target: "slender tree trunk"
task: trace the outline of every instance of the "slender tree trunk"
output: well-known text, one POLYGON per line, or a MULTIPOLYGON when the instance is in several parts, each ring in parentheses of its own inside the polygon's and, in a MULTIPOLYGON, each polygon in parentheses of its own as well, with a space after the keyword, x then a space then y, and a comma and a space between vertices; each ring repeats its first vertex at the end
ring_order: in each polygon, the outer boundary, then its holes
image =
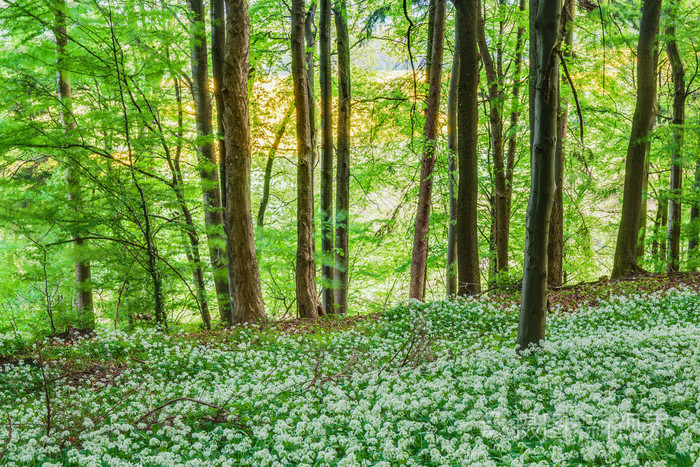
MULTIPOLYGON (((225 30, 226 24, 224 0, 210 0, 211 38, 211 50, 213 91, 216 105, 216 118, 218 135, 217 142, 217 146, 219 154, 219 164, 222 206, 225 210, 226 194, 225 151, 224 104, 221 90, 223 85, 223 73, 226 39, 225 30)), ((230 324, 231 314, 222 318, 227 318, 230 324)))
POLYGON ((351 110, 351 80, 350 47, 347 20, 347 0, 339 0, 334 9, 334 14, 337 38, 338 60, 338 114, 337 147, 336 198, 336 273, 337 291, 335 299, 338 314, 348 314, 349 258, 349 222, 350 140, 351 110))
POLYGON ((254 226, 252 216, 250 174, 251 156, 248 100, 249 46, 250 29, 247 0, 226 0, 227 52, 224 64, 224 76, 222 93, 225 104, 225 115, 227 196, 226 220, 228 236, 228 260, 233 300, 233 323, 246 323, 265 321, 266 317, 264 310, 254 239, 254 226))
POLYGON ((685 105, 686 95, 685 72, 676 38, 677 5, 674 1, 670 8, 671 12, 666 34, 669 39, 667 43, 667 53, 671 64, 674 89, 673 103, 672 138, 672 146, 670 186, 668 230, 668 250, 667 273, 678 272, 680 263, 681 200, 682 192, 683 162, 682 152, 685 117, 685 105))
POLYGON ((263 227, 264 223, 264 217, 269 200, 270 190, 270 186, 272 175, 272 170, 274 161, 288 124, 294 111, 294 106, 290 106, 281 123, 269 152, 265 169, 263 183, 263 192, 257 215, 257 227, 263 227))
POLYGON ((457 212, 457 224, 459 295, 470 295, 480 292, 480 276, 479 269, 477 223, 478 195, 478 155, 477 151, 478 137, 478 98, 477 94, 479 82, 479 54, 477 40, 478 0, 455 0, 457 11, 459 54, 458 123, 459 180, 457 212))
POLYGON ((424 132, 424 142, 423 157, 421 163, 421 173, 418 204, 415 222, 411 270, 409 297, 419 300, 423 300, 426 277, 427 241, 429 230, 429 226, 436 144, 438 132, 442 69, 445 29, 445 0, 436 0, 434 7, 434 27, 432 41, 431 66, 429 73, 429 91, 424 132))
POLYGON ((194 102, 198 141, 197 146, 198 162, 202 186, 205 221, 210 256, 220 316, 225 317, 231 314, 230 306, 228 274, 226 266, 225 240, 223 236, 223 220, 218 176, 214 150, 212 122, 212 109, 209 91, 208 56, 204 8, 202 0, 187 0, 193 16, 193 21, 191 33, 191 42, 192 91, 194 102))
POLYGON ((648 188, 651 145, 648 141, 645 151, 645 159, 643 179, 642 190, 642 203, 640 215, 640 223, 639 236, 637 250, 637 257, 638 261, 643 259, 645 251, 645 244, 647 227, 648 197, 648 188))
MULTIPOLYGON (((211 34, 212 78, 216 107, 216 117, 218 137, 217 142, 219 157, 219 164, 220 196, 223 214, 225 215, 226 203, 226 152, 224 118, 224 105, 222 93, 224 60, 226 43, 226 24, 224 0, 210 0, 211 34)), ((228 326, 232 325, 233 314, 230 279, 230 270, 227 266, 226 271, 229 287, 228 294, 229 310, 219 308, 221 322, 228 326)), ((224 234, 227 238, 226 225, 224 221, 224 234)))
MULTIPOLYGON (((567 135, 568 109, 568 99, 560 97, 558 105, 557 140, 555 154, 555 179, 556 187, 551 217, 548 250, 548 286, 553 287, 561 286, 563 282, 564 234, 563 224, 564 218, 564 206, 563 193, 565 158, 565 146, 567 135)), ((564 5, 566 25, 563 52, 563 56, 567 60, 573 56, 573 45, 575 18, 577 4, 572 0, 566 0, 564 5)))
MULTIPOLYGON (((523 51, 525 40, 525 26, 519 26, 516 35, 516 55, 514 61, 512 100, 509 127, 507 131, 506 179, 507 183, 506 189, 507 209, 508 213, 507 222, 504 227, 504 232, 505 238, 509 239, 510 225, 510 215, 512 200, 514 171, 517 146, 517 131, 520 113, 520 94, 521 82, 522 60, 523 51)), ((525 0, 520 0, 519 7, 519 13, 522 14, 525 10, 526 5, 525 0)))
POLYGON ((457 269, 457 237, 456 233, 457 215, 457 199, 456 195, 457 185, 456 173, 457 169, 456 158, 458 154, 457 116, 458 108, 459 64, 459 43, 457 39, 459 35, 457 28, 459 23, 455 21, 455 43, 449 87, 447 125, 448 164, 449 218, 447 255, 446 268, 447 288, 446 292, 448 297, 456 296, 458 292, 457 269))
MULTIPOLYGON (((53 31, 56 43, 57 81, 58 94, 60 105, 59 112, 64 131, 69 139, 76 128, 76 124, 72 111, 72 91, 70 77, 66 61, 67 32, 66 23, 66 12, 67 6, 65 0, 57 0, 56 5, 53 31)), ((79 226, 79 222, 75 222, 71 230, 72 235, 75 261, 74 272, 76 292, 76 299, 75 304, 80 327, 93 329, 95 325, 93 298, 91 278, 91 264, 90 259, 86 257, 87 242, 83 240, 79 226)), ((67 191, 67 201, 72 212, 79 213, 82 205, 81 184, 80 174, 73 166, 73 161, 69 160, 66 167, 65 176, 67 191)))
POLYGON ((335 268, 333 266, 334 259, 333 208, 333 158, 334 160, 332 109, 333 100, 332 85, 331 48, 331 0, 320 0, 320 65, 321 119, 322 142, 321 167, 321 232, 322 254, 322 292, 323 306, 327 314, 335 313, 335 288, 333 284, 335 268))
POLYGON ((494 180, 494 219, 493 239, 495 248, 495 272, 500 272, 508 269, 508 239, 506 227, 509 222, 509 212, 507 200, 507 183, 504 163, 503 114, 503 98, 502 91, 503 83, 500 63, 501 49, 498 50, 499 62, 495 63, 487 45, 483 19, 479 13, 478 28, 477 32, 480 53, 487 79, 489 111, 489 121, 494 180))
POLYGON ((545 336, 545 325, 547 310, 547 249, 551 214, 555 188, 554 170, 557 134, 557 111, 559 100, 559 61, 555 50, 559 38, 561 9, 561 0, 530 0, 531 14, 531 44, 535 44, 530 64, 531 108, 531 187, 526 219, 526 230, 520 322, 517 343, 520 349, 525 349, 540 342, 545 336))
POLYGON ((657 261, 664 262, 666 261, 666 244, 667 238, 665 234, 668 221, 668 195, 663 191, 659 193, 659 198, 657 202, 657 210, 654 222, 654 229, 652 245, 652 258, 657 261))
POLYGON ((644 162, 646 145, 653 125, 656 99, 656 36, 658 32, 661 6, 661 0, 644 0, 637 53, 637 71, 638 89, 637 100, 627 154, 625 170, 625 180, 622 211, 612 274, 611 278, 619 278, 633 273, 640 269, 636 264, 642 191, 644 162))
MULTIPOLYGON (((202 319, 207 329, 211 329, 211 324, 205 279, 201 258, 199 236, 190 210, 186 202, 180 162, 181 156, 181 142, 177 144, 174 157, 171 156, 171 152, 164 140, 163 147, 172 179, 170 185, 177 199, 185 221, 184 231, 189 243, 187 255, 193 267, 193 275, 196 285, 198 305, 202 319)), ((184 131, 183 126, 183 107, 179 81, 175 78, 175 93, 177 105, 177 133, 178 141, 182 140, 184 131)))
POLYGON ((315 199, 314 195, 315 191, 315 169, 317 161, 316 146, 315 91, 314 85, 315 65, 314 53, 316 46, 316 37, 315 16, 317 8, 317 0, 312 0, 305 17, 305 22, 304 26, 306 47, 306 57, 305 55, 307 79, 306 81, 307 87, 307 94, 309 101, 308 109, 309 113, 309 121, 311 137, 312 159, 311 185, 312 201, 312 251, 316 251, 315 241, 316 237, 315 230, 316 221, 315 216, 315 199))
POLYGON ((315 278, 315 266, 313 253, 313 193, 312 189, 313 159, 311 128, 309 118, 309 104, 304 44, 305 0, 292 0, 292 20, 291 45, 295 103, 297 123, 297 147, 298 155, 297 178, 297 244, 296 267, 296 295, 299 316, 303 318, 314 318, 326 314, 316 293, 315 278))

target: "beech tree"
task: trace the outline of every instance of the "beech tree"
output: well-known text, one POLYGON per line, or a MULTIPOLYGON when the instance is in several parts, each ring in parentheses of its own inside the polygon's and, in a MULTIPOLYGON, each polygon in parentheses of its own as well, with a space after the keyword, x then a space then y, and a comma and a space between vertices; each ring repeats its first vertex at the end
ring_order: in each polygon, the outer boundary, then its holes
MULTIPOLYGON (((68 41, 66 22, 66 0, 58 0, 55 5, 53 34, 56 42, 56 55, 57 83, 60 119, 67 139, 69 140, 73 137, 72 133, 76 130, 76 120, 73 114, 71 79, 68 66, 66 48, 68 41)), ((71 233, 73 240, 75 263, 74 270, 76 297, 75 304, 81 326, 89 328, 95 328, 91 279, 91 262, 85 255, 86 242, 81 231, 74 227, 71 233)), ((79 171, 75 167, 75 161, 69 158, 66 165, 65 175, 68 204, 74 212, 79 212, 81 208, 81 180, 79 171)))
POLYGON ((460 53, 459 60, 458 116, 457 121, 458 131, 459 181, 457 205, 458 285, 459 295, 469 295, 480 292, 480 282, 477 225, 478 193, 478 156, 477 152, 478 136, 478 98, 477 94, 479 81, 479 53, 477 43, 478 0, 454 0, 457 11, 457 35, 460 53))
POLYGON ((227 17, 226 22, 227 42, 222 93, 225 104, 226 166, 227 186, 226 221, 228 237, 227 251, 233 303, 233 323, 266 321, 255 248, 254 226, 252 217, 250 173, 251 156, 248 99, 248 89, 250 30, 247 0, 226 0, 227 17))
POLYGON ((448 166, 449 220, 447 246, 446 275, 446 293, 449 298, 458 294, 457 265, 457 237, 456 233, 457 221, 457 179, 456 175, 457 169, 458 145, 457 120, 458 106, 459 67, 459 47, 457 22, 455 22, 455 42, 449 86, 448 99, 447 128, 448 166))
MULTIPOLYGON (((561 286, 563 282, 563 274, 564 218, 563 191, 565 156, 565 144, 567 136, 568 106, 568 100, 560 95, 558 104, 557 119, 557 140, 555 154, 555 180, 556 186, 552 211, 548 247, 548 286, 561 286)), ((566 20, 566 27, 562 49, 562 55, 566 61, 573 56, 573 43, 576 8, 576 2, 572 0, 564 0, 564 12, 566 20)), ((566 79, 563 75, 560 80, 564 81, 566 79)))
POLYGON ((677 272, 679 268, 681 221, 683 162, 682 154, 685 118, 685 105, 686 95, 685 72, 676 37, 676 24, 678 20, 677 0, 673 0, 669 8, 668 23, 666 34, 668 38, 666 49, 672 71, 673 87, 673 103, 670 183, 668 221, 668 243, 667 272, 677 272))
POLYGON ((421 167, 419 194, 414 231, 409 297, 419 300, 423 300, 426 276, 427 241, 429 229, 433 176, 435 164, 436 141, 438 133, 439 115, 445 30, 445 0, 436 0, 434 7, 434 26, 432 38, 432 47, 429 76, 429 90, 423 139, 424 146, 421 167))
POLYGON ((335 268, 333 267, 334 255, 333 247, 334 243, 333 214, 333 165, 334 159, 332 110, 333 98, 332 87, 331 48, 331 0, 320 0, 319 41, 320 52, 319 61, 320 94, 321 106, 321 189, 320 208, 322 264, 322 290, 323 306, 327 314, 335 312, 335 289, 333 285, 335 268))
POLYGON ((339 0, 333 9, 335 19, 338 55, 338 111, 336 189, 336 245, 336 281, 337 285, 335 303, 338 314, 348 314, 349 260, 350 175, 350 136, 351 114, 351 74, 350 51, 346 0, 339 0))
POLYGON ((557 137, 557 111, 559 100, 559 61, 556 49, 560 35, 561 0, 530 0, 530 93, 531 119, 530 123, 531 169, 530 193, 526 217, 525 247, 520 319, 517 343, 520 349, 525 349, 545 338, 545 323, 547 311, 547 251, 552 205, 554 200, 555 182, 554 172, 557 137))
POLYGON ((305 63, 305 0, 293 0, 291 5, 292 27, 291 32, 292 72, 296 113, 297 141, 297 246, 295 279, 297 304, 299 316, 303 318, 313 318, 326 314, 316 292, 315 273, 315 263, 313 253, 313 187, 312 183, 313 171, 313 155, 306 68, 305 63))
POLYGON ((637 264, 637 251, 640 217, 642 202, 642 189, 646 149, 649 136, 653 126, 656 102, 656 82, 657 42, 656 37, 658 32, 661 7, 661 0, 643 0, 642 13, 637 51, 637 97, 625 165, 625 176, 622 213, 618 233, 613 267, 611 278, 619 278, 641 270, 637 264))

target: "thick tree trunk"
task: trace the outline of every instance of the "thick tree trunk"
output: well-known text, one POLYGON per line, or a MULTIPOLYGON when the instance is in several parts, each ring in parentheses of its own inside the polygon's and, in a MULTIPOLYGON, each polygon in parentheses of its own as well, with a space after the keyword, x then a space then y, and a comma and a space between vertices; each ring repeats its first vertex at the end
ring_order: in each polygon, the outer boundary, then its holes
POLYGON ((432 41, 431 66, 429 73, 429 90, 424 131, 424 146, 421 164, 421 170, 418 205, 415 222, 410 282, 409 297, 419 300, 423 300, 426 276, 426 266, 430 213, 435 162, 436 141, 438 133, 443 54, 445 31, 445 0, 436 0, 434 7, 434 27, 432 41))
POLYGON ((294 111, 294 106, 290 106, 281 123, 276 133, 275 138, 268 154, 263 181, 263 191, 257 215, 257 227, 263 227, 264 223, 264 217, 269 200, 270 190, 270 186, 272 175, 272 170, 275 158, 289 122, 294 111))
POLYGON ((204 8, 202 0, 187 0, 193 16, 191 42, 192 91, 194 102, 198 141, 197 146, 198 162, 202 187, 206 232, 220 316, 225 317, 231 314, 230 292, 226 265, 225 240, 223 236, 223 220, 217 168, 214 149, 212 123, 212 109, 209 91, 208 56, 204 8))
MULTIPOLYGON (((553 287, 562 286, 564 274, 563 268, 564 250, 564 231, 563 227, 564 215, 563 192, 565 157, 565 146, 567 135, 568 109, 568 99, 560 97, 558 105, 557 140, 555 154, 555 179, 556 187, 550 225, 550 230, 548 248, 548 286, 553 287)), ((566 0, 564 5, 566 25, 563 52, 563 56, 567 60, 573 56, 573 45, 575 18, 577 3, 573 0, 566 0)))
POLYGON ((478 192, 478 155, 477 151, 478 139, 478 98, 477 93, 479 81, 479 54, 477 42, 477 25, 479 0, 455 0, 459 35, 458 40, 460 44, 459 71, 458 135, 459 173, 458 203, 457 207, 459 295, 470 295, 480 292, 480 282, 477 227, 478 192))
POLYGON ((531 187, 526 219, 526 229, 520 322, 517 342, 519 349, 525 349, 540 342, 545 336, 545 325, 547 310, 547 249, 551 214, 555 188, 554 170, 557 134, 557 111, 559 99, 559 62, 555 49, 557 45, 560 30, 561 0, 531 0, 531 41, 535 46, 530 64, 531 108, 531 187))
POLYGON ((333 200, 333 163, 334 155, 333 140, 332 103, 333 105, 331 54, 331 0, 320 0, 320 21, 319 25, 320 47, 320 73, 322 151, 321 158, 321 201, 320 199, 322 258, 322 292, 323 306, 327 314, 335 313, 335 288, 333 284, 335 267, 333 267, 334 257, 333 200))
POLYGON ((448 241, 447 250, 446 273, 447 282, 446 291, 448 297, 456 296, 458 292, 457 269, 457 237, 456 233, 457 215, 457 179, 456 175, 457 169, 456 159, 458 152, 457 116, 458 108, 459 62, 458 22, 455 22, 455 43, 449 87, 447 123, 448 167, 449 211, 448 241))
MULTIPOLYGON (((479 48, 487 79, 489 111, 489 117, 491 152, 493 163, 494 185, 494 217, 493 240, 496 254, 495 259, 496 266, 494 272, 500 272, 508 269, 508 235, 506 226, 509 222, 509 212, 507 200, 507 188, 506 173, 504 163, 503 112, 503 97, 502 93, 503 83, 500 62, 495 63, 487 44, 483 19, 479 13, 478 29, 477 29, 479 48)), ((502 51, 498 50, 498 58, 502 51)))
POLYGON ((685 72, 676 38, 677 5, 671 4, 671 13, 666 34, 669 39, 667 45, 667 52, 672 69, 672 75, 674 87, 672 131, 672 146, 670 186, 668 230, 668 248, 667 273, 678 272, 680 263, 681 200, 682 194, 683 160, 682 153, 685 118, 685 105, 686 95, 685 72))
MULTIPOLYGON (((69 139, 76 128, 75 120, 72 112, 72 90, 70 80, 70 73, 67 69, 66 56, 67 37, 66 18, 66 0, 58 0, 56 6, 53 31, 56 43, 57 79, 58 96, 60 104, 59 112, 63 128, 69 139)), ((79 322, 79 327, 93 329, 95 325, 93 298, 91 278, 91 263, 85 254, 87 243, 83 239, 79 228, 73 227, 71 231, 73 243, 75 261, 74 272, 76 292, 75 304, 79 322)), ((67 191, 67 201, 72 212, 76 213, 80 212, 82 207, 81 182, 80 174, 73 166, 73 161, 69 160, 66 167, 65 176, 67 191)))
POLYGON ((224 77, 222 93, 225 104, 225 115, 227 196, 226 220, 228 236, 228 260, 233 302, 233 323, 257 322, 266 320, 261 290, 259 273, 254 240, 254 226, 252 216, 250 175, 251 155, 248 101, 249 45, 249 31, 248 0, 227 0, 227 52, 224 64, 224 77))
POLYGON ((626 157, 625 178, 622 212, 611 278, 619 278, 633 273, 639 269, 637 265, 637 251, 645 153, 646 146, 653 124, 656 99, 656 36, 658 32, 661 6, 661 0, 644 0, 637 53, 637 74, 638 88, 637 101, 633 119, 630 139, 626 157))
POLYGON ((315 318, 326 313, 316 293, 315 278, 315 267, 313 247, 313 193, 312 189, 313 159, 312 137, 309 116, 309 104, 304 45, 305 0, 292 0, 292 20, 291 39, 292 67, 297 125, 297 148, 298 154, 297 177, 297 243, 296 266, 296 295, 299 316, 303 318, 315 318))
POLYGON ((337 37, 338 61, 338 114, 337 147, 336 196, 336 280, 338 288, 335 299, 338 314, 348 314, 349 258, 349 215, 350 145, 351 103, 351 78, 350 47, 347 20, 347 0, 339 0, 334 9, 334 13, 337 37))

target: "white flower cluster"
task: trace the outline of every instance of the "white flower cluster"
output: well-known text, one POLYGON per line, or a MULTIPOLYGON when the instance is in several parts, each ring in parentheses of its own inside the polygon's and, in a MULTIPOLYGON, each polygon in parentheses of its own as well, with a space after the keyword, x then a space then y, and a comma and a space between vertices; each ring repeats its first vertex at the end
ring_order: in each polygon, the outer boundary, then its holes
POLYGON ((475 299, 403 305, 351 331, 290 336, 245 326, 217 345, 203 346, 179 336, 165 336, 154 331, 103 333, 70 347, 53 349, 52 359, 65 362, 78 358, 107 362, 124 361, 128 369, 99 389, 78 383, 64 384, 56 364, 45 368, 52 414, 47 436, 45 381, 38 366, 27 363, 0 366, 0 452, 7 448, 2 462, 12 465, 349 465, 567 465, 571 464, 638 465, 692 464, 700 455, 700 296, 691 290, 677 290, 667 294, 613 298, 601 306, 553 316, 542 348, 519 358, 513 350, 518 314, 516 308, 502 309, 475 299))

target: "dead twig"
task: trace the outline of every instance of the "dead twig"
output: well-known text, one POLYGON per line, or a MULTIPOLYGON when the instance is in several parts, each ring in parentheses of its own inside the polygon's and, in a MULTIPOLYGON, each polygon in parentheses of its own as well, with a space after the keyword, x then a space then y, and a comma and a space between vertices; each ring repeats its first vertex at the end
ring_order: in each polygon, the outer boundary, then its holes
POLYGON ((137 419, 136 424, 140 423, 148 417, 173 404, 182 401, 186 401, 202 405, 219 410, 219 414, 225 411, 223 407, 201 400, 183 396, 170 400, 155 408, 146 413, 137 419))

